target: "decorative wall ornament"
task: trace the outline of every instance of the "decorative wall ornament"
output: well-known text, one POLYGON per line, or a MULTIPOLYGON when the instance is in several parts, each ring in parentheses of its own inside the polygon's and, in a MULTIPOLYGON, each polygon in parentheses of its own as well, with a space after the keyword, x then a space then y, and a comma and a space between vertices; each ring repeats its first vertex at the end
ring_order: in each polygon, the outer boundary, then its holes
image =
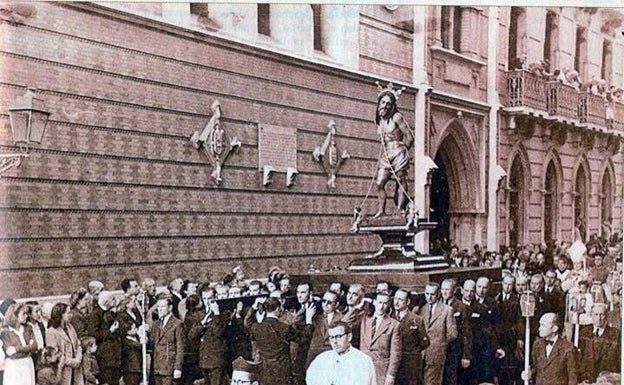
POLYGON ((262 169, 263 175, 263 182, 262 182, 264 187, 268 187, 269 185, 273 183, 272 177, 272 173, 275 172, 275 168, 273 166, 269 165, 264 165, 262 169))
POLYGON ((221 107, 219 101, 215 100, 211 106, 213 114, 201 133, 198 131, 194 132, 190 140, 196 149, 202 151, 208 157, 209 163, 215 168, 211 176, 216 185, 222 184, 221 170, 224 163, 230 154, 240 148, 241 143, 235 136, 231 139, 220 123, 221 111, 221 107))
POLYGON ((295 180, 297 173, 298 175, 298 171, 296 168, 292 167, 287 167, 286 174, 286 186, 289 187, 293 186, 295 184, 295 180))
POLYGON ((350 157, 350 154, 345 150, 339 154, 339 150, 336 145, 335 137, 336 133, 336 123, 332 119, 327 126, 328 132, 322 145, 316 147, 313 153, 313 157, 315 161, 321 164, 328 177, 327 185, 329 189, 336 189, 336 174, 344 161, 350 157))

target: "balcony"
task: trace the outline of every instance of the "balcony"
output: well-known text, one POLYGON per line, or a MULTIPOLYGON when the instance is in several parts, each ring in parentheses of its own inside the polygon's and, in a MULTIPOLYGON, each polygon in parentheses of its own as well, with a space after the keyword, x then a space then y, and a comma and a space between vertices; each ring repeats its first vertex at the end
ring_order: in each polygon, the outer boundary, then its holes
POLYGON ((507 90, 505 110, 517 114, 538 116, 545 119, 580 127, 590 128, 601 131, 615 131, 614 133, 620 135, 624 134, 624 104, 615 101, 611 102, 606 100, 603 96, 587 92, 578 91, 571 86, 555 81, 548 80, 533 73, 525 70, 515 70, 507 72, 507 90))
MULTIPOLYGON (((546 105, 549 117, 557 117, 561 118, 560 120, 566 121, 579 119, 579 94, 574 87, 555 81, 546 81, 547 102, 546 105)), ((603 113, 603 124, 605 116, 603 113)))
POLYGON ((613 102, 608 106, 612 108, 613 118, 608 120, 610 125, 609 128, 613 130, 617 133, 624 134, 624 104, 620 102, 613 102))
POLYGON ((546 89, 546 83, 533 73, 526 71, 511 71, 507 73, 507 92, 508 90, 507 106, 512 108, 517 107, 519 108, 526 107, 540 111, 545 111, 547 98, 546 89))

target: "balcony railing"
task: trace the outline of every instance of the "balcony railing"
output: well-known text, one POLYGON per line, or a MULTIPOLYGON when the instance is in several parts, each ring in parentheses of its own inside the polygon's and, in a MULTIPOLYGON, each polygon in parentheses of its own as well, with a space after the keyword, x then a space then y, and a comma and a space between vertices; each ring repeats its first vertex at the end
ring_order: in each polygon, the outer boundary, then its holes
POLYGON ((579 95, 575 88, 557 81, 546 81, 547 97, 547 110, 549 115, 557 115, 572 119, 578 119, 579 99, 579 95))
POLYGON ((624 104, 616 101, 607 101, 605 97, 589 92, 578 91, 573 87, 557 81, 551 81, 525 70, 516 70, 507 72, 507 94, 506 107, 514 108, 523 107, 543 112, 546 116, 575 120, 582 124, 590 124, 604 127, 624 133, 624 104))
POLYGON ((524 106, 534 108, 540 110, 544 110, 546 106, 546 83, 536 75, 530 72, 521 70, 522 71, 512 71, 508 72, 507 82, 508 94, 508 107, 519 107, 524 106))
POLYGON ((624 133, 624 104, 619 102, 613 102, 608 106, 613 109, 610 111, 613 115, 613 117, 609 119, 610 128, 619 132, 624 133))

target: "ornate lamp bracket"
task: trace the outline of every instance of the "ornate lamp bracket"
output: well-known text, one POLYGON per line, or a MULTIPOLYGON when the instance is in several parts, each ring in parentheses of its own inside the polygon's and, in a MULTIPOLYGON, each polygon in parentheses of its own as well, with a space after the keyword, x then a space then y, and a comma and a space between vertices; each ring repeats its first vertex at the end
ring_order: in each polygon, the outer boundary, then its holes
POLYGON ((190 139, 195 148, 207 156, 209 162, 214 169, 210 176, 216 185, 220 185, 223 180, 221 176, 222 167, 229 155, 234 152, 237 152, 241 146, 241 142, 235 137, 230 138, 228 134, 222 126, 220 121, 221 113, 221 107, 219 101, 215 100, 211 107, 213 114, 209 121, 201 132, 195 131, 190 139))
POLYGON ((312 154, 315 161, 321 165, 328 177, 327 186, 330 190, 336 189, 336 175, 342 164, 351 156, 345 149, 340 153, 335 141, 336 129, 336 123, 332 119, 327 125, 328 132, 322 144, 316 147, 312 154))

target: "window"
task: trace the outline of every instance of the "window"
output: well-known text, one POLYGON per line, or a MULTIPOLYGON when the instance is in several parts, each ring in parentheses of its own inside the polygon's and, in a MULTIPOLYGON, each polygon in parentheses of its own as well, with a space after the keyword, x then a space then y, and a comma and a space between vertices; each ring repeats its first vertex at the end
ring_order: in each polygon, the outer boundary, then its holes
POLYGON ((258 24, 258 33, 264 35, 269 36, 271 35, 270 20, 270 4, 258 4, 257 9, 258 18, 257 16, 258 24))
POLYGON ((322 6, 319 4, 311 4, 312 9, 313 13, 313 32, 314 50, 320 51, 324 51, 323 42, 323 34, 322 21, 323 23, 322 16, 322 6))
POLYGON ((544 61, 550 65, 548 72, 552 72, 555 68, 556 63, 557 59, 558 43, 558 37, 559 33, 558 26, 558 17, 556 13, 549 11, 546 16, 546 23, 544 43, 544 55, 543 57, 544 61))
POLYGON ((462 9, 458 6, 441 6, 441 22, 440 26, 442 45, 445 48, 451 49, 457 52, 461 52, 461 19, 462 9))
POLYGON ((548 165, 544 183, 545 183, 543 222, 544 234, 544 242, 548 243, 556 239, 556 229, 559 216, 558 213, 558 190, 557 175, 554 163, 552 160, 548 165))
POLYGON ((607 84, 611 84, 612 78, 611 80, 612 68, 612 45, 611 41, 605 40, 603 42, 602 55, 601 78, 605 80, 607 84))
POLYGON ((574 68, 579 74, 581 79, 585 79, 586 71, 585 71, 587 59, 587 30, 582 27, 578 27, 576 31, 576 47, 574 61, 574 68))
POLYGON ((524 50, 524 40, 526 36, 526 19, 525 10, 520 7, 512 7, 510 15, 509 35, 508 46, 508 70, 521 69, 523 65, 525 51, 524 50))
POLYGON ((585 241, 586 237, 586 233, 587 217, 586 213, 587 201, 587 180, 585 170, 582 166, 577 170, 577 174, 575 180, 574 213, 574 238, 579 237, 581 241, 585 241))
POLYGON ((513 247, 524 242, 523 236, 525 209, 525 192, 524 169, 519 156, 516 156, 513 162, 509 176, 509 214, 508 225, 509 245, 513 247))

